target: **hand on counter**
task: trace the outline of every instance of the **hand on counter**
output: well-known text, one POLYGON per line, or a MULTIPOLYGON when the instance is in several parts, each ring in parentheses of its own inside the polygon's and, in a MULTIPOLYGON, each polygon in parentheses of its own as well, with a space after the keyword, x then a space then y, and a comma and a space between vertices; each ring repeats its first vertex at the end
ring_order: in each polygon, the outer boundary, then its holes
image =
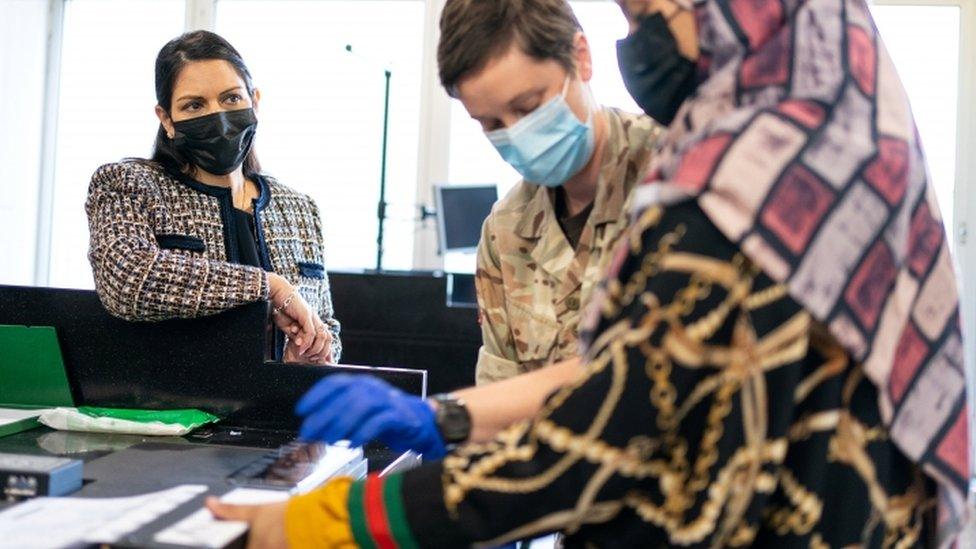
POLYGON ((289 338, 284 357, 285 362, 315 364, 326 364, 332 362, 332 335, 318 316, 290 283, 279 275, 269 272, 270 299, 274 308, 273 321, 289 338))
POLYGON ((317 327, 314 339, 312 345, 306 351, 304 355, 300 354, 300 349, 296 342, 290 339, 284 351, 284 361, 287 363, 295 363, 319 365, 324 365, 333 363, 332 347, 333 338, 332 334, 328 331, 327 326, 316 318, 317 323, 317 327))
POLYGON ((249 523, 249 529, 247 545, 247 549, 258 549, 287 548, 288 544, 285 528, 285 514, 287 502, 278 503, 267 505, 235 505, 223 503, 215 497, 209 497, 206 502, 206 506, 216 518, 224 520, 244 521, 249 523))
POLYGON ((356 447, 376 438, 396 451, 414 450, 427 458, 438 459, 446 454, 445 444, 436 425, 435 412, 426 400, 405 393, 374 377, 339 374, 323 379, 304 395, 296 407, 296 413, 305 418, 299 434, 304 438, 332 443, 348 439, 356 447))

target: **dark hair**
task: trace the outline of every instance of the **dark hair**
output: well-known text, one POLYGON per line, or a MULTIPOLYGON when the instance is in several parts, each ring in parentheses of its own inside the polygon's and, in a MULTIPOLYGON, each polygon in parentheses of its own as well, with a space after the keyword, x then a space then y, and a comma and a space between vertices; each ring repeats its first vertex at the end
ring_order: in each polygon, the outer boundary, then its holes
POLYGON ((447 0, 440 21, 441 36, 438 48, 438 60, 441 83, 452 97, 457 97, 457 85, 464 77, 482 68, 492 59, 505 53, 515 40, 527 55, 540 60, 554 59, 569 72, 575 72, 574 39, 581 27, 567 0, 447 0))
MULTIPOLYGON (((155 64, 155 90, 157 102, 170 116, 175 85, 181 71, 189 62, 207 60, 224 60, 231 64, 244 83, 248 96, 254 97, 254 89, 251 75, 241 56, 235 48, 221 36, 211 32, 201 30, 186 33, 168 42, 158 53, 155 64)), ((160 124, 155 141, 151 160, 171 171, 192 174, 196 167, 174 146, 172 141, 167 135, 164 127, 160 124)), ((245 177, 253 177, 262 171, 255 152, 253 146, 242 164, 245 177)))

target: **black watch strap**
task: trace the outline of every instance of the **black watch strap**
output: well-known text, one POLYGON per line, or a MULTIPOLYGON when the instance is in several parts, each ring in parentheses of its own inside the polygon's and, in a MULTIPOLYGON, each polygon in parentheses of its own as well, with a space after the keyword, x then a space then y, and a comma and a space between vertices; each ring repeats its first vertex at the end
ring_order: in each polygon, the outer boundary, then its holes
POLYGON ((435 416, 437 427, 442 437, 447 445, 455 445, 463 443, 469 439, 471 432, 471 419, 470 414, 464 401, 451 394, 439 394, 431 397, 437 404, 437 410, 435 416))

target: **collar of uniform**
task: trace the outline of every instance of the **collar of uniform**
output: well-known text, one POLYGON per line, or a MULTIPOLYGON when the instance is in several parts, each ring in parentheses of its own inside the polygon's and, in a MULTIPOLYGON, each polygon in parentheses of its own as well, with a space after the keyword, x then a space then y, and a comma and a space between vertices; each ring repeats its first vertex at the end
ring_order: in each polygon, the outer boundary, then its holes
POLYGON ((550 189, 540 185, 536 189, 530 201, 527 202, 514 229, 515 233, 521 237, 528 239, 539 238, 544 234, 548 224, 555 215, 552 198, 550 196, 550 189))
POLYGON ((629 193, 635 183, 634 179, 635 175, 628 174, 628 166, 641 164, 639 157, 646 152, 644 146, 635 146, 631 128, 634 115, 630 115, 611 108, 603 108, 607 125, 607 146, 604 153, 593 210, 590 216, 590 223, 595 226, 618 221, 629 193))
MULTIPOLYGON (((616 221, 620 215, 633 182, 628 181, 626 170, 631 161, 642 152, 640 147, 630 147, 628 122, 623 119, 622 113, 615 109, 603 107, 602 111, 607 122, 607 137, 593 210, 587 223, 595 226, 616 221)), ((555 216, 553 190, 539 185, 532 198, 526 205, 524 212, 515 228, 515 233, 524 238, 533 239, 541 237, 546 231, 549 224, 554 222, 555 216)))

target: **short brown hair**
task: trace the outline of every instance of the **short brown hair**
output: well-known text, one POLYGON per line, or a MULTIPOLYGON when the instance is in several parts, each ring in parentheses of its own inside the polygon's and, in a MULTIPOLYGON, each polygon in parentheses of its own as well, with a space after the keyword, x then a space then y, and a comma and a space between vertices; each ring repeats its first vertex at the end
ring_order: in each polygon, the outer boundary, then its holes
POLYGON ((581 27, 567 0, 448 0, 443 10, 440 23, 441 36, 438 48, 438 60, 441 83, 452 97, 457 97, 457 85, 462 78, 482 68, 492 59, 506 52, 515 40, 526 54, 538 60, 552 59, 559 63, 568 71, 575 72, 574 39, 581 27))

